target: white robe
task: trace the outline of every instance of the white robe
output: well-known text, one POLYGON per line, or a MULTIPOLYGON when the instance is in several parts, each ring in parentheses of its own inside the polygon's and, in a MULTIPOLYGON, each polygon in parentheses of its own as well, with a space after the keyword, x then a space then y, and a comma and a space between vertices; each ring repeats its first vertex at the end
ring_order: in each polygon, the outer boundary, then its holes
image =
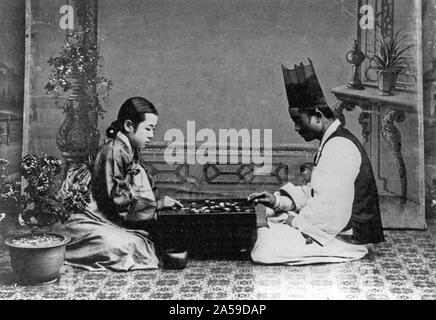
POLYGON ((336 131, 340 124, 338 119, 327 129, 321 142, 317 157, 317 164, 314 168, 310 185, 304 186, 295 186, 291 183, 286 184, 275 194, 277 202, 274 211, 267 209, 267 217, 268 227, 259 229, 257 241, 251 253, 254 262, 266 264, 277 264, 298 265, 322 263, 344 262, 363 258, 369 252, 364 245, 355 245, 344 242, 336 238, 347 225, 351 217, 354 197, 354 183, 360 169, 361 157, 359 150, 350 140, 340 137, 335 137, 326 142, 329 137, 336 131), (289 215, 294 216, 291 227, 285 222, 289 215), (305 239, 303 233, 316 240, 310 243, 305 239))

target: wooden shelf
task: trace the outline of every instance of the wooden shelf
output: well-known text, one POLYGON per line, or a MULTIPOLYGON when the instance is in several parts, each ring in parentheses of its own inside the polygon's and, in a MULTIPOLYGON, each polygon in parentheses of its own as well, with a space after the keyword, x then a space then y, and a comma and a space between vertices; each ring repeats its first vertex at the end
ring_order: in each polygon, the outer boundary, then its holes
POLYGON ((377 88, 371 87, 367 87, 363 90, 356 90, 350 89, 345 86, 332 88, 332 93, 341 101, 347 103, 358 105, 371 103, 372 104, 380 104, 393 109, 410 113, 417 113, 417 94, 409 91, 397 91, 391 96, 382 96, 377 88))

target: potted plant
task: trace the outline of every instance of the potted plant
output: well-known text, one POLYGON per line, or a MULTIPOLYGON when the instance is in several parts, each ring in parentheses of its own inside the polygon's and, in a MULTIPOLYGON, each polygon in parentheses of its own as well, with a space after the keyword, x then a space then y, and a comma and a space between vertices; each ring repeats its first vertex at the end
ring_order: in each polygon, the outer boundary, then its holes
POLYGON ((26 155, 21 161, 21 174, 27 182, 22 194, 14 193, 15 197, 9 197, 20 215, 22 220, 29 228, 31 232, 7 238, 5 243, 9 250, 12 268, 18 278, 18 282, 24 284, 41 284, 54 282, 58 279, 60 269, 64 262, 66 244, 70 241, 69 237, 51 231, 51 227, 58 223, 66 222, 70 216, 89 202, 89 191, 83 188, 78 188, 69 192, 68 196, 61 195, 57 190, 57 183, 56 178, 61 172, 61 161, 50 155, 39 156, 33 155, 26 155))
POLYGON ((381 95, 391 95, 396 86, 398 75, 402 73, 406 70, 407 64, 406 56, 404 55, 406 51, 413 47, 413 45, 405 46, 406 35, 400 36, 401 29, 395 34, 391 40, 387 40, 384 38, 378 39, 378 49, 373 58, 375 65, 375 69, 377 72, 378 87, 380 91, 381 95))

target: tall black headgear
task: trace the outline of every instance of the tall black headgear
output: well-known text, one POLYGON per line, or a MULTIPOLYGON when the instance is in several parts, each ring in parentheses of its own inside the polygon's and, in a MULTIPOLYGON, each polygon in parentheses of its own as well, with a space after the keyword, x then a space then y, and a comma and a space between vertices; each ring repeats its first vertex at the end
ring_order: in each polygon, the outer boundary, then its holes
POLYGON ((295 69, 289 69, 282 65, 285 85, 289 104, 289 108, 309 109, 318 107, 327 106, 327 103, 313 67, 312 61, 308 58, 310 65, 305 65, 301 62, 299 66, 295 65, 295 69))

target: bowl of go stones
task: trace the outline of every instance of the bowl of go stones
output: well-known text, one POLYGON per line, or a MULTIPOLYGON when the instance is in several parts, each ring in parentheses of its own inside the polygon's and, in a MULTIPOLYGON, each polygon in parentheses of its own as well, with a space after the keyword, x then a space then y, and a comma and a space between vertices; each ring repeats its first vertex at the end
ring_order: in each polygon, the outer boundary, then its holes
POLYGON ((254 206, 249 204, 245 201, 239 200, 240 201, 230 200, 199 200, 197 201, 189 202, 185 202, 183 208, 176 208, 183 213, 190 214, 214 214, 237 213, 254 213, 255 211, 254 206))
POLYGON ((188 252, 182 249, 168 249, 163 252, 162 260, 164 269, 172 269, 176 270, 185 268, 188 262, 188 252))

